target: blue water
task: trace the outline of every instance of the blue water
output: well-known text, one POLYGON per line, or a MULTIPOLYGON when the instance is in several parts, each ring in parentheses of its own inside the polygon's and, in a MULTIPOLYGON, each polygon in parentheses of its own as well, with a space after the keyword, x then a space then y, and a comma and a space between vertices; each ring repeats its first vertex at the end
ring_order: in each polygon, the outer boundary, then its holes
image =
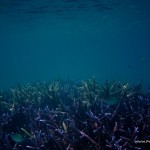
POLYGON ((29 82, 43 81, 52 80, 58 78, 77 80, 88 79, 94 75, 99 82, 103 82, 106 80, 119 80, 127 82, 136 83, 140 80, 142 80, 145 86, 150 87, 150 58, 149 60, 150 52, 150 0, 12 0, 1 0, 0 3, 0 89, 8 88, 15 84, 20 83, 25 84, 29 82))

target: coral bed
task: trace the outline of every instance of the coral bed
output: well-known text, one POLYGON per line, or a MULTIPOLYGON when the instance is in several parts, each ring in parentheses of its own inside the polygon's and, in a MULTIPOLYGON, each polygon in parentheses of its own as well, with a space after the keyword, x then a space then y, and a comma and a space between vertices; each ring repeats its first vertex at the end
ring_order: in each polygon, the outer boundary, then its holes
POLYGON ((98 85, 94 78, 84 81, 79 82, 65 81, 60 80, 52 82, 28 84, 24 86, 18 85, 7 91, 0 91, 0 149, 5 150, 25 150, 29 149, 50 150, 139 150, 146 149, 150 144, 150 96, 148 92, 143 93, 141 83, 135 86, 128 83, 114 82, 106 81, 103 85, 99 86, 98 85))

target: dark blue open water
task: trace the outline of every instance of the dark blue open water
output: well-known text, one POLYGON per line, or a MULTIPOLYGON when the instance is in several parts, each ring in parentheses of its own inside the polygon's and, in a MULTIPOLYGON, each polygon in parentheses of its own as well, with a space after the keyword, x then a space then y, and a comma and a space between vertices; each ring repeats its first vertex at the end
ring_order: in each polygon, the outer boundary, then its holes
POLYGON ((103 82, 106 80, 114 80, 128 81, 134 83, 142 79, 145 86, 150 86, 150 33, 150 0, 0 0, 0 88, 7 88, 19 82, 23 84, 30 82, 36 81, 53 80, 51 79, 62 78, 67 79, 68 77, 73 80, 88 79, 94 75, 99 82, 103 82))

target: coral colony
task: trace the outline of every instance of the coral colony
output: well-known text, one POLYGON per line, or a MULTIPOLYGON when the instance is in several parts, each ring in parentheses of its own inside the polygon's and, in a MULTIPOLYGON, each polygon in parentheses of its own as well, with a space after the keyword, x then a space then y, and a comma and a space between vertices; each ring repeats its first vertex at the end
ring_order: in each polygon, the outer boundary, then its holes
POLYGON ((3 150, 75 150, 142 150, 149 146, 150 146, 150 93, 143 93, 141 82, 135 86, 128 83, 122 83, 118 81, 111 82, 107 81, 101 86, 98 85, 94 78, 85 81, 76 82, 70 81, 63 81, 61 80, 52 82, 27 84, 23 86, 19 85, 19 84, 9 90, 0 92, 0 149, 3 150))

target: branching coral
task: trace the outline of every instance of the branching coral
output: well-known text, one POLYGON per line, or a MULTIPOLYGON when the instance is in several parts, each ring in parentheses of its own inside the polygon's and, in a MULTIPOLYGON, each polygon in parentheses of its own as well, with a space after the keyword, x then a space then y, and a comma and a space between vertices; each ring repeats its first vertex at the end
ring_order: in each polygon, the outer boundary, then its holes
POLYGON ((7 91, 0 92, 0 135, 0 149, 42 149, 65 150, 63 149, 73 150, 78 149, 83 150, 87 149, 92 150, 106 150, 135 149, 143 149, 147 146, 136 144, 136 140, 150 140, 150 98, 148 94, 142 92, 141 81, 136 87, 128 83, 124 84, 118 81, 112 82, 106 81, 105 85, 99 86, 93 77, 92 79, 86 81, 76 82, 70 82, 60 81, 41 83, 28 84, 24 86, 19 85, 7 91))

